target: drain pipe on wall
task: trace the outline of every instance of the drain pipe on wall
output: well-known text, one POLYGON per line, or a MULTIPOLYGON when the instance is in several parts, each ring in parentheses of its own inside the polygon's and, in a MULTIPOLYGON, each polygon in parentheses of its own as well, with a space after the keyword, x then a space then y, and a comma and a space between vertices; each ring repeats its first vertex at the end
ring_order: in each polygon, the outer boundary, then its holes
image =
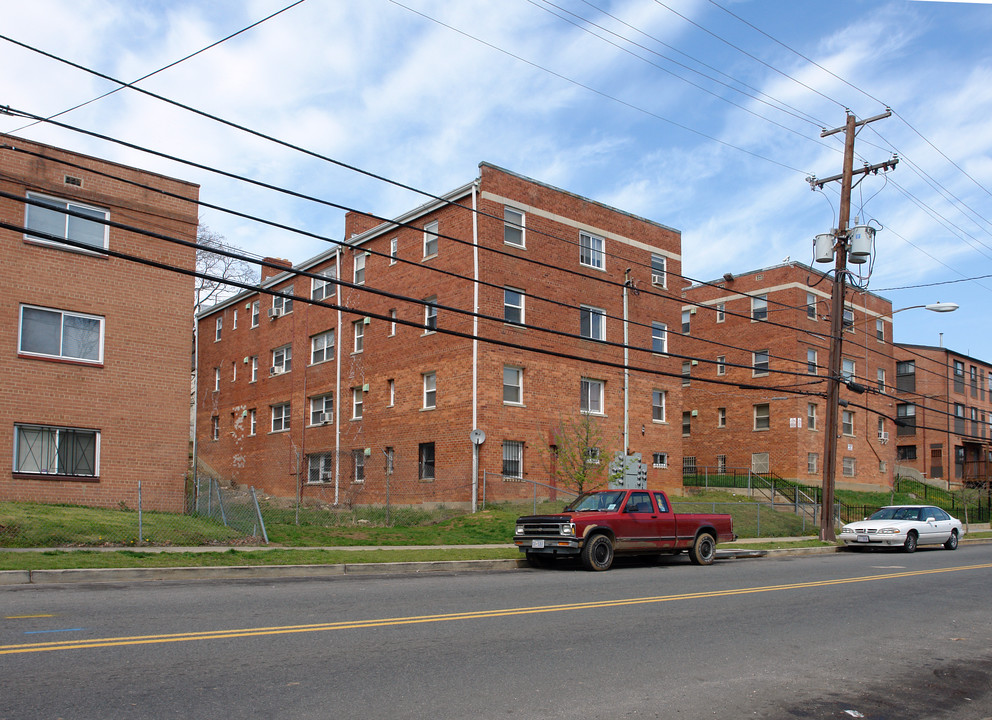
MULTIPOLYGON (((472 430, 477 430, 478 410, 478 315, 480 310, 479 303, 479 252, 477 195, 481 178, 476 180, 472 187, 472 210, 473 254, 474 272, 473 305, 474 310, 473 319, 472 367, 472 430)), ((480 445, 473 440, 472 445, 473 458, 472 463, 472 491, 471 508, 473 513, 477 512, 478 498, 479 454, 480 445)))

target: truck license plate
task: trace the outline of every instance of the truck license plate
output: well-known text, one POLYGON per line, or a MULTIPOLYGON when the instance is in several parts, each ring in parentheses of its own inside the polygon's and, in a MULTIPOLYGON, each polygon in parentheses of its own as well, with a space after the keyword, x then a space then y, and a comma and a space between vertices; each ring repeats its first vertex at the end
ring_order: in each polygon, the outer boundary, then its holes
POLYGON ((858 535, 857 538, 857 542, 862 543, 868 543, 869 541, 869 536, 867 535, 858 535))
POLYGON ((532 542, 531 547, 535 549, 543 549, 545 546, 545 539, 533 539, 532 542))

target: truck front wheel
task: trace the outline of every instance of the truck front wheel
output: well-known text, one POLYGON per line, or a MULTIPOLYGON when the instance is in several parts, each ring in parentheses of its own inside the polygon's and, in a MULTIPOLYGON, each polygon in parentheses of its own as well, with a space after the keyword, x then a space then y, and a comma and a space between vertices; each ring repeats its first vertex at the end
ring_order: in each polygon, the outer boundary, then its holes
POLYGON ((710 565, 714 562, 716 547, 716 540, 710 533, 700 533, 696 538, 692 547, 689 551, 689 556, 692 563, 698 565, 710 565))
POLYGON ((582 562, 586 569, 594 571, 603 571, 607 570, 611 567, 614 557, 614 551, 613 544, 609 537, 603 534, 598 534, 589 539, 582 550, 581 557, 582 562))

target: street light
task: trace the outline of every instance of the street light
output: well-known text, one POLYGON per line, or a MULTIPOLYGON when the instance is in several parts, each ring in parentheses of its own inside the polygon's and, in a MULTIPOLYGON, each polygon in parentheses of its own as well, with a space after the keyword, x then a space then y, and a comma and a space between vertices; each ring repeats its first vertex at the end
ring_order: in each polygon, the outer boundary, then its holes
MULTIPOLYGON (((837 432, 838 414, 836 410, 840 400, 839 393, 841 379, 838 371, 840 362, 842 339, 840 334, 831 332, 831 349, 830 382, 827 389, 827 421, 826 426, 823 488, 823 504, 821 508, 821 517, 820 540, 835 542, 834 521, 834 494, 837 446, 837 432)), ((959 306, 954 303, 934 303, 910 306, 893 311, 891 315, 910 309, 925 309, 930 311, 943 313, 955 311, 959 306)))

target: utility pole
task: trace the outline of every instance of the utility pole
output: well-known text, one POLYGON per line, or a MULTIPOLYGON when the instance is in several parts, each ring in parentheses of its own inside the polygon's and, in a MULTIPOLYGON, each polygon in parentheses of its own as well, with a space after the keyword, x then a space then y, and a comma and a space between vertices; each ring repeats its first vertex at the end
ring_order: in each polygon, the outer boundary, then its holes
POLYGON ((825 179, 808 178, 812 189, 822 188, 825 183, 841 179, 841 196, 837 227, 833 232, 834 237, 835 273, 833 281, 830 316, 830 346, 828 366, 826 408, 824 433, 823 486, 820 539, 832 542, 836 540, 834 525, 834 495, 838 438, 838 423, 842 359, 843 321, 846 287, 848 243, 848 225, 850 218, 850 203, 854 176, 894 168, 897 158, 876 166, 867 166, 856 171, 853 167, 855 137, 858 128, 875 121, 891 116, 891 109, 883 114, 860 121, 848 110, 845 127, 822 131, 821 138, 845 131, 845 146, 842 173, 825 179))

